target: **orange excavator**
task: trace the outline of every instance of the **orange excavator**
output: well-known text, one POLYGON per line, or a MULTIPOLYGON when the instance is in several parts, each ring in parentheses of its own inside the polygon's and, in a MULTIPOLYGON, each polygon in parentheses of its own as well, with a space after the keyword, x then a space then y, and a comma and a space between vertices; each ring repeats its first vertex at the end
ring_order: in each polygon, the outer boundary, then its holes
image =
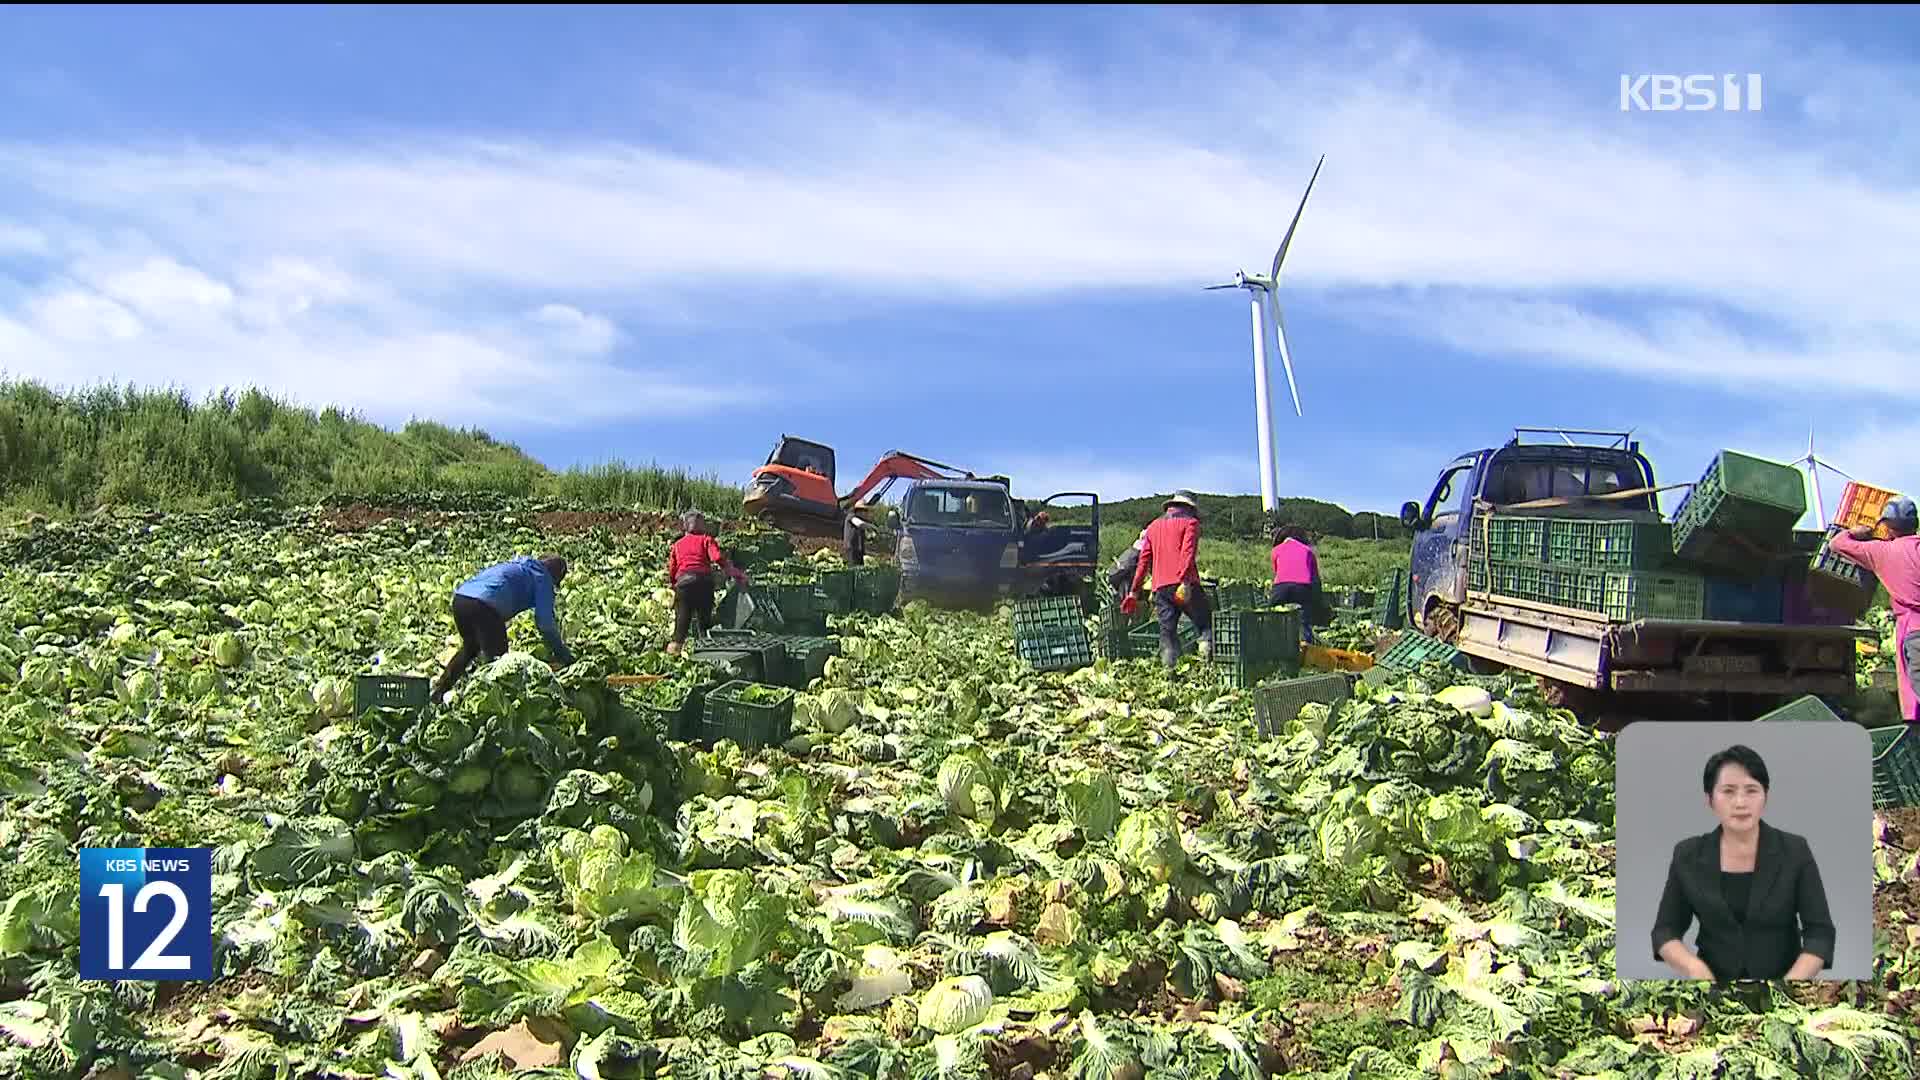
POLYGON ((824 538, 840 538, 847 513, 880 497, 893 480, 901 478, 1008 481, 1006 477, 977 477, 970 472, 897 450, 887 451, 859 484, 844 496, 836 496, 834 450, 824 444, 784 434, 763 465, 755 470, 746 491, 743 507, 745 514, 791 534, 824 538))

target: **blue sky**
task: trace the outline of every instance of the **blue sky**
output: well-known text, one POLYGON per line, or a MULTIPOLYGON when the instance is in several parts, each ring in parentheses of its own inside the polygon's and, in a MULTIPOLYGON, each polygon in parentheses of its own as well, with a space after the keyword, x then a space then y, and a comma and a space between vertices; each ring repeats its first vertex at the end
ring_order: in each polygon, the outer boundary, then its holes
POLYGON ((486 428, 551 464, 660 460, 742 481, 783 431, 837 447, 845 486, 890 447, 1016 478, 1022 491, 1094 488, 1110 499, 1173 489, 1258 492, 1249 323, 1243 293, 1201 291, 1239 269, 1264 270, 1319 155, 1328 159, 1289 256, 1281 293, 1306 416, 1295 417, 1275 362, 1275 437, 1281 491, 1386 511, 1425 494, 1448 459, 1530 425, 1635 430, 1667 483, 1692 480, 1721 446, 1791 460, 1814 428, 1821 456, 1881 486, 1920 490, 1920 197, 1915 14, 1884 9, 670 8, 11 9, 0 11, 0 369, 50 382, 262 386, 308 404, 340 403, 389 425, 415 415, 486 428), (1762 112, 1622 112, 1620 73, 1760 73, 1762 112))

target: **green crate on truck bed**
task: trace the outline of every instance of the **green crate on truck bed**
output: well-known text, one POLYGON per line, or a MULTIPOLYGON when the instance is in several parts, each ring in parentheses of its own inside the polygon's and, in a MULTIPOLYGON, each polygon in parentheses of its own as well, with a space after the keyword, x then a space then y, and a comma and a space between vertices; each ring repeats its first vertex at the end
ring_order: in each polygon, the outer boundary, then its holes
POLYGON ((1920 723, 1903 722, 1889 727, 1869 729, 1873 760, 1873 790, 1875 807, 1880 809, 1920 807, 1920 723))
POLYGON ((1371 621, 1386 629, 1399 629, 1406 618, 1406 596, 1407 588, 1406 571, 1397 568, 1382 575, 1377 590, 1371 621))
POLYGON ((1409 629, 1376 661, 1375 668, 1394 672, 1413 674, 1426 664, 1435 662, 1461 667, 1461 655, 1458 649, 1444 642, 1409 629))
POLYGON ((1770 520, 1775 513, 1788 515, 1789 528, 1807 511, 1805 478, 1796 467, 1729 450, 1722 450, 1695 484, 1687 502, 1701 504, 1694 512, 1695 516, 1710 517, 1716 512, 1752 510, 1763 520, 1770 520))
POLYGON ((1020 657, 1038 671, 1070 671, 1089 666, 1094 663, 1093 644, 1083 623, 1038 628, 1016 639, 1016 651, 1020 657))
POLYGON ((1733 532, 1707 527, 1692 521, 1677 521, 1673 527, 1674 569, 1694 568, 1711 571, 1721 577, 1742 580, 1754 580, 1765 576, 1768 568, 1790 544, 1780 529, 1733 532))
POLYGON ((1487 533, 1490 515, 1485 512, 1475 512, 1470 518, 1469 541, 1469 554, 1472 559, 1483 560, 1489 558, 1487 533))
POLYGON ((1604 615, 1613 622, 1631 622, 1643 619, 1699 621, 1704 618, 1705 580, 1701 575, 1667 572, 1610 572, 1606 574, 1604 615))
POLYGON ((1671 523, 1628 520, 1602 520, 1591 523, 1594 527, 1590 567, 1606 570, 1661 570, 1674 568, 1673 527, 1671 523))
POLYGON ((1264 737, 1270 738, 1284 733, 1287 725, 1298 716, 1302 706, 1311 703, 1322 703, 1334 708, 1351 697, 1351 683, 1345 674, 1336 672, 1297 677, 1256 687, 1253 691, 1256 730, 1264 737))
POLYGON ((1489 564, 1482 556, 1470 556, 1468 563, 1468 585, 1469 591, 1477 593, 1488 592, 1491 587, 1491 574, 1489 564))
POLYGON ((431 691, 431 684, 427 678, 418 676, 361 674, 354 677, 354 710, 356 714, 375 708, 419 709, 427 705, 431 691))
POLYGON ((1796 468, 1727 450, 1717 456, 1674 513, 1672 545, 1673 554, 1689 562, 1721 567, 1750 576, 1756 574, 1755 563, 1794 549, 1794 526, 1806 510, 1805 481, 1796 468))
POLYGON ((737 679, 717 687, 706 695, 700 735, 705 743, 716 743, 723 739, 734 741, 744 749, 783 744, 790 738, 795 697, 793 689, 737 679), (761 701, 749 700, 755 696, 764 697, 761 701))
POLYGON ((1598 613, 1605 612, 1605 597, 1606 571, 1585 569, 1560 569, 1553 572, 1549 586, 1552 604, 1568 609, 1598 613))
POLYGON ((1878 578, 1861 564, 1832 552, 1830 542, 1821 546, 1807 564, 1805 578, 1811 596, 1827 609, 1864 612, 1870 606, 1879 586, 1878 578))
POLYGON ((1487 531, 1488 557, 1498 562, 1543 563, 1548 559, 1548 520, 1543 518, 1495 515, 1488 520, 1487 531))

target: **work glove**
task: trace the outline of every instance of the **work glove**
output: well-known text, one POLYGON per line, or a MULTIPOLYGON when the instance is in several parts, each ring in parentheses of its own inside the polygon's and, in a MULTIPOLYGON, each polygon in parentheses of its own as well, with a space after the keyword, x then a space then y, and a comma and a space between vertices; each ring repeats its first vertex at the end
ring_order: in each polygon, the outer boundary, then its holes
POLYGON ((1134 615, 1138 609, 1138 597, 1134 594, 1130 593, 1123 598, 1120 605, 1120 609, 1123 614, 1130 616, 1134 615))

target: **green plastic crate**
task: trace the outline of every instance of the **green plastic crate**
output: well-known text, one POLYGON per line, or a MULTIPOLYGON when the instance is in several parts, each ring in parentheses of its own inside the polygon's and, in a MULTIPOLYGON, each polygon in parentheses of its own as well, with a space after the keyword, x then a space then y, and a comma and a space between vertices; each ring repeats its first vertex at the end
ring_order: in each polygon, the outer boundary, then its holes
POLYGON ((1674 559, 1673 544, 1673 525, 1665 522, 1647 522, 1628 520, 1591 521, 1593 528, 1589 562, 1582 564, 1604 570, 1670 570, 1674 559))
POLYGON ((1842 721, 1841 717, 1816 695, 1806 695, 1757 718, 1756 722, 1779 722, 1842 721))
POLYGON ((782 744, 790 738, 795 692, 789 687, 771 687, 764 684, 737 679, 715 688, 705 696, 701 732, 702 739, 710 743, 726 739, 734 741, 744 749, 782 744), (752 687, 774 691, 776 695, 770 702, 757 703, 744 700, 742 696, 752 687))
POLYGON ((894 609, 898 597, 900 582, 900 573, 897 567, 865 565, 854 569, 855 610, 872 614, 884 614, 894 609))
POLYGON ((1486 513, 1474 513, 1471 518, 1469 533, 1469 548, 1470 560, 1481 561, 1489 559, 1488 542, 1488 524, 1490 515, 1486 513))
POLYGON ((1351 697, 1351 683, 1346 675, 1336 672, 1298 677, 1256 687, 1253 692, 1256 729, 1262 737, 1270 738, 1283 733, 1288 723, 1297 718, 1301 707, 1310 703, 1322 703, 1334 708, 1351 697))
POLYGON ((1920 723, 1908 722, 1870 731, 1873 760, 1873 788, 1875 808, 1899 808, 1920 806, 1920 723))
POLYGON ((1710 569, 1718 576, 1739 580, 1754 580, 1765 576, 1776 558, 1792 545, 1791 532, 1777 524, 1766 529, 1748 528, 1732 532, 1707 526, 1695 520, 1684 520, 1673 523, 1673 549, 1676 564, 1691 564, 1710 569))
POLYGON ((630 690, 622 690, 621 695, 622 705, 640 716, 655 719, 671 740, 689 741, 696 735, 702 715, 706 694, 724 684, 720 681, 708 681, 689 688, 678 704, 665 706, 642 700, 641 695, 630 690))
POLYGON ((1550 586, 1553 604, 1569 609, 1597 613, 1605 612, 1605 594, 1606 572, 1600 570, 1564 569, 1553 572, 1550 586))
POLYGON ((431 681, 425 677, 402 675, 381 675, 364 674, 355 676, 354 689, 354 712, 361 713, 372 708, 418 709, 427 705, 431 691, 431 681))
POLYGON ((1695 485, 1687 501, 1701 504, 1695 513, 1704 518, 1714 513, 1752 508, 1765 516, 1768 510, 1789 514, 1791 522, 1797 522, 1807 509, 1805 478, 1795 467, 1730 450, 1721 450, 1695 485))
POLYGON ((1069 626, 1051 627, 1035 631, 1016 640, 1017 654, 1037 671, 1070 671, 1089 666, 1094 662, 1093 644, 1083 623, 1069 626))
POLYGON ((755 656, 757 680, 776 685, 790 685, 792 680, 785 638, 754 630, 713 629, 701 641, 701 647, 746 652, 755 656))
POLYGON ((787 635, 780 639, 786 650, 786 684, 802 690, 812 680, 823 676, 826 661, 841 652, 839 640, 831 637, 804 635, 787 635))
POLYGON ((1505 516, 1495 515, 1488 520, 1487 543, 1489 558, 1495 561, 1530 563, 1545 563, 1548 558, 1548 520, 1543 518, 1505 516))
POLYGON ((1491 586, 1491 577, 1489 564, 1483 557, 1475 556, 1469 558, 1468 567, 1468 585, 1469 591, 1479 593, 1489 591, 1491 586))
POLYGON ((1664 572, 1608 572, 1606 576, 1604 614, 1613 622, 1631 622, 1643 619, 1660 619, 1698 621, 1704 618, 1705 580, 1701 575, 1664 572))
POLYGON ((1407 583, 1404 570, 1396 568, 1382 575, 1378 587, 1372 617, 1374 623, 1386 629, 1398 629, 1403 625, 1406 615, 1406 599, 1407 583))
POLYGON ((817 604, 822 613, 832 615, 845 615, 855 610, 854 572, 852 568, 820 570, 817 580, 817 604))
POLYGON ((1270 593, 1253 584, 1244 582, 1224 582, 1218 587, 1216 611, 1235 611, 1266 608, 1270 600, 1270 593))
POLYGON ((1085 615, 1078 597, 1027 597, 1016 600, 1012 606, 1012 624, 1015 637, 1083 625, 1085 615))
POLYGON ((1375 667, 1393 672, 1412 673, 1431 661, 1459 667, 1462 656, 1457 649, 1447 643, 1408 629, 1376 662, 1375 667))
POLYGON ((1286 605, 1280 608, 1251 611, 1232 611, 1216 614, 1213 625, 1214 650, 1209 664, 1233 686, 1244 689, 1277 672, 1297 670, 1300 660, 1300 610, 1298 605, 1286 605))
MULTIPOLYGON (((1157 658, 1159 654, 1159 629, 1157 621, 1150 621, 1129 631, 1127 638, 1130 653, 1137 658, 1157 658)), ((1175 635, 1183 654, 1192 652, 1197 648, 1198 632, 1189 621, 1182 617, 1175 635)))
POLYGON ((757 681, 765 677, 760 653, 730 647, 696 646, 687 654, 694 660, 707 665, 726 680, 748 680, 757 681))

